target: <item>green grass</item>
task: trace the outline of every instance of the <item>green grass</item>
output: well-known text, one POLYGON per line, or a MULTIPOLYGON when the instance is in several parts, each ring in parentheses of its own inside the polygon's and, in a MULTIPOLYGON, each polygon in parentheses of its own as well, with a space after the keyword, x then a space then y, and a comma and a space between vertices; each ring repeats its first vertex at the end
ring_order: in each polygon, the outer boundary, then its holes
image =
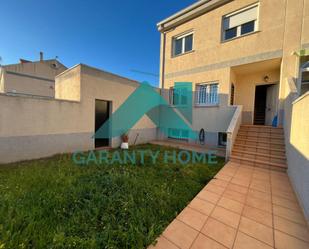
MULTIPOLYGON (((77 166, 73 163, 71 155, 59 155, 51 158, 0 166, 0 249, 9 248, 132 248, 145 248, 153 242, 156 238, 173 219, 204 186, 223 165, 223 159, 218 159, 217 165, 193 164, 181 165, 165 164, 162 158, 156 165, 150 164, 150 158, 146 156, 145 165, 101 165, 77 166)), ((134 147, 139 149, 172 150, 171 148, 149 145, 134 147)))

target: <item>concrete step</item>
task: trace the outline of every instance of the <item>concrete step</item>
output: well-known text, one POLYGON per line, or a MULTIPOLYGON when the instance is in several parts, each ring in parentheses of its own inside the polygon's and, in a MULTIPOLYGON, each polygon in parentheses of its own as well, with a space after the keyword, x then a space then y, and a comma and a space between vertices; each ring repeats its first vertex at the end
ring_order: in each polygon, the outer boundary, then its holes
POLYGON ((278 163, 261 160, 250 158, 245 157, 241 156, 237 156, 232 154, 231 157, 231 161, 242 163, 258 167, 265 168, 277 169, 281 171, 286 171, 287 167, 287 165, 283 163, 278 163))
POLYGON ((263 153, 268 153, 272 155, 278 155, 285 156, 285 149, 283 148, 276 148, 268 146, 262 145, 255 145, 241 144, 235 143, 234 145, 234 149, 245 151, 251 151, 263 153))
POLYGON ((244 155, 252 155, 262 157, 269 158, 273 158, 277 159, 286 160, 286 156, 270 154, 271 153, 262 153, 253 151, 249 151, 238 149, 233 149, 233 152, 231 153, 237 154, 235 153, 240 154, 240 153, 244 155))
POLYGON ((258 139, 244 137, 240 136, 237 136, 236 139, 236 143, 249 144, 254 144, 259 143, 257 144, 263 143, 261 144, 283 147, 283 149, 285 145, 283 140, 272 139, 260 138, 262 139, 256 138, 258 139))
POLYGON ((240 131, 252 131, 261 132, 276 133, 283 134, 283 128, 279 127, 278 128, 276 127, 260 125, 241 125, 240 127, 240 131))
POLYGON ((238 134, 240 136, 245 136, 257 138, 267 138, 280 139, 284 140, 284 138, 283 134, 270 133, 258 132, 239 131, 238 134))

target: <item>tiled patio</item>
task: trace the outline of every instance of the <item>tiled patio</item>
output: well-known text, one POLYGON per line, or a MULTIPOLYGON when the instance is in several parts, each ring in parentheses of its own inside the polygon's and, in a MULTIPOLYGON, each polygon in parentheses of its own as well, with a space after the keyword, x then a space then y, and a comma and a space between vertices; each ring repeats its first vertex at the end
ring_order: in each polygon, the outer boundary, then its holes
POLYGON ((309 231, 305 220, 289 181, 287 174, 281 172, 238 164, 230 161, 204 188, 164 231, 155 246, 150 246, 151 249, 222 249, 230 248, 239 249, 269 249, 273 248, 280 249, 309 249, 309 231))

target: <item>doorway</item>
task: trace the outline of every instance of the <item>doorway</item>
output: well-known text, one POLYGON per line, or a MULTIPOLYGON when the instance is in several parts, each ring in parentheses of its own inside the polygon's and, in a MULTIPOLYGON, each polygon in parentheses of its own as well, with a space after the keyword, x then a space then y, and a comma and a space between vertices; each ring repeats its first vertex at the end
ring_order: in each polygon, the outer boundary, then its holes
MULTIPOLYGON (((110 113, 110 108, 111 106, 109 101, 99 100, 96 99, 95 102, 95 132, 97 132, 104 123, 109 119, 110 113)), ((110 143, 109 138, 95 138, 95 148, 104 147, 106 147, 110 145, 110 143)))
POLYGON ((277 114, 277 108, 279 89, 278 84, 268 84, 270 85, 266 85, 256 86, 255 96, 254 113, 254 125, 268 125, 268 126, 272 125, 273 121, 277 114))

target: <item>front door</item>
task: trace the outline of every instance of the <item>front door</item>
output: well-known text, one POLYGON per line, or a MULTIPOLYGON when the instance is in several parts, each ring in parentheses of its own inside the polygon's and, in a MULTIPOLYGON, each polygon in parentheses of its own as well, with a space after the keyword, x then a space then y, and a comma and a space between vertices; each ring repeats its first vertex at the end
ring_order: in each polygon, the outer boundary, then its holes
POLYGON ((267 89, 268 86, 266 85, 259 85, 261 86, 256 86, 255 95, 254 115, 254 125, 265 125, 266 113, 265 114, 266 107, 267 89))
POLYGON ((265 119, 265 125, 272 125, 273 120, 277 114, 277 108, 279 89, 278 84, 274 84, 276 85, 272 85, 268 86, 267 90, 266 99, 266 107, 265 114, 266 118, 265 119))
MULTIPOLYGON (((95 132, 108 120, 110 111, 110 103, 109 101, 99 100, 95 100, 95 132)), ((109 139, 107 138, 95 138, 95 148, 104 147, 109 146, 109 139)))

